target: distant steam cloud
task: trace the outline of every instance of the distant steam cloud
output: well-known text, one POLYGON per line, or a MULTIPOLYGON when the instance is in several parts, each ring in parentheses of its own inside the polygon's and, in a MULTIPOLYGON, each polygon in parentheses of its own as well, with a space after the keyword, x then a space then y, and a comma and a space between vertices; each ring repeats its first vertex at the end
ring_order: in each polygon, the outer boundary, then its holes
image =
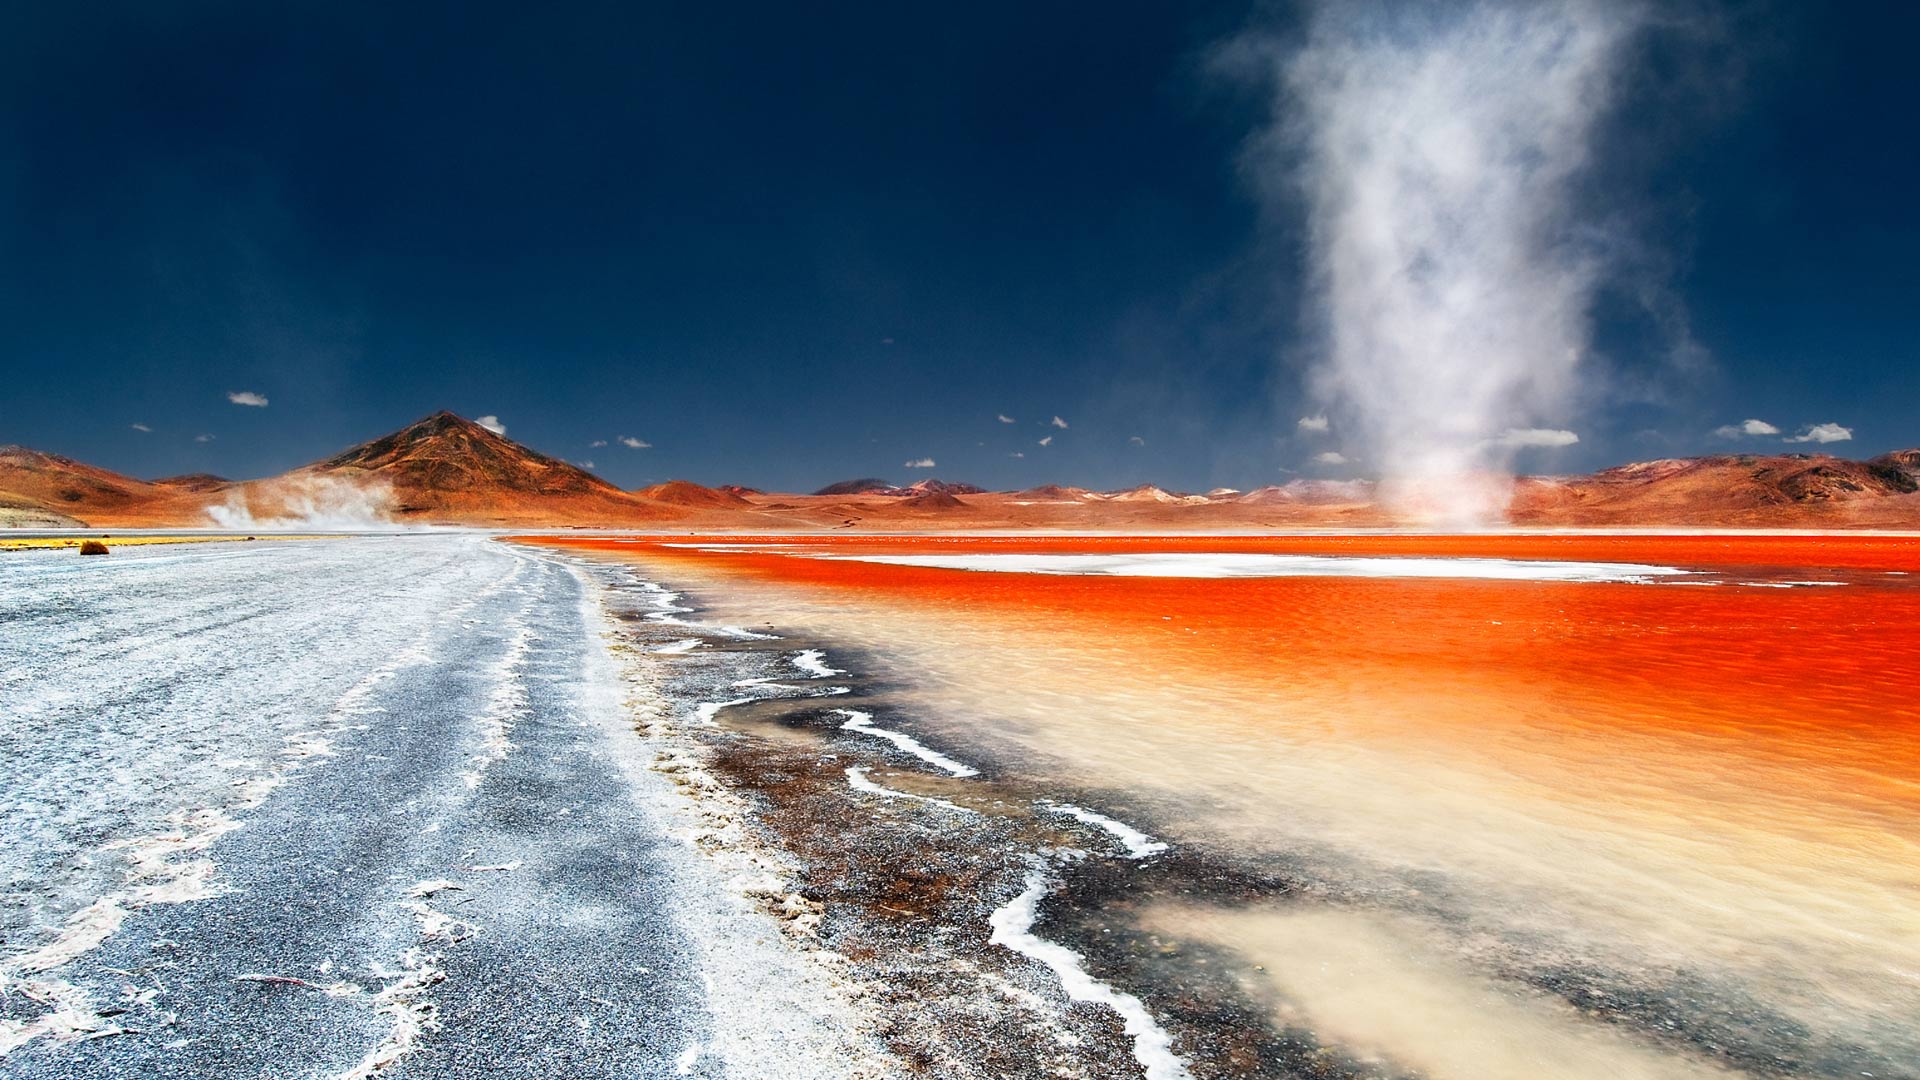
POLYGON ((1063 430, 1068 429, 1069 425, 1061 416, 1054 415, 1049 422, 1050 426, 1063 430))
POLYGON ((1016 419, 1005 414, 998 414, 997 417, 998 422, 1005 424, 1012 424, 1016 423, 1016 419))
POLYGON ((143 433, 149 433, 152 431, 151 427, 143 423, 136 422, 130 425, 131 429, 143 433))
POLYGON ((1780 429, 1774 425, 1762 420, 1749 418, 1736 425, 1726 425, 1715 429, 1714 434, 1720 438, 1735 439, 1745 436, 1770 436, 1780 434, 1780 429))
MULTIPOLYGON (((1641 24, 1641 5, 1580 0, 1482 0, 1457 6, 1326 1, 1316 8, 1305 47, 1286 51, 1243 38, 1224 54, 1229 61, 1257 60, 1278 88, 1277 122, 1253 159, 1264 193, 1279 204, 1303 199, 1309 218, 1315 313, 1327 350, 1313 373, 1313 387, 1382 471, 1382 495, 1407 510, 1466 522, 1498 517, 1510 491, 1488 474, 1508 468, 1517 447, 1549 445, 1515 433, 1560 432, 1531 424, 1566 416, 1575 398, 1577 370, 1589 347, 1591 307, 1614 239, 1583 218, 1574 184, 1590 160, 1595 126, 1611 100, 1623 44, 1641 24)), ((1322 432, 1325 416, 1301 419, 1302 431, 1322 432)))
POLYGON ((506 425, 500 421, 497 416, 490 414, 476 418, 475 423, 484 428, 498 435, 505 436, 507 429, 506 425))
POLYGON ((390 526, 391 489, 384 482, 327 476, 297 476, 286 479, 249 484, 230 493, 223 505, 208 507, 206 513, 215 526, 228 529, 284 529, 349 531, 390 526))
POLYGON ((1493 440, 1494 445, 1507 448, 1555 448, 1573 445, 1579 442, 1579 435, 1572 431, 1559 429, 1529 428, 1522 429, 1510 428, 1493 440))
POLYGON ((1055 436, 1049 435, 1038 440, 1037 445, 1044 447, 1050 446, 1055 436))
POLYGON ((910 460, 904 463, 904 467, 918 469, 930 469, 936 467, 936 461, 929 457, 910 460))
POLYGON ((228 400, 233 404, 252 407, 268 407, 269 401, 265 396, 252 391, 232 391, 227 394, 228 400))
POLYGON ((1328 418, 1324 413, 1309 417, 1301 417, 1296 424, 1298 430, 1309 433, 1327 433, 1330 429, 1330 423, 1328 418))
POLYGON ((1829 422, 1816 424, 1806 428, 1799 434, 1782 440, 1788 443, 1816 443, 1823 444, 1852 440, 1853 430, 1836 423, 1829 422))
POLYGON ((1315 456, 1314 460, 1318 463, 1328 465, 1339 465, 1348 463, 1350 459, 1338 451, 1326 451, 1315 456))
POLYGON ((642 439, 631 436, 621 435, 618 440, 623 445, 629 448, 636 449, 648 449, 652 448, 652 444, 642 439))

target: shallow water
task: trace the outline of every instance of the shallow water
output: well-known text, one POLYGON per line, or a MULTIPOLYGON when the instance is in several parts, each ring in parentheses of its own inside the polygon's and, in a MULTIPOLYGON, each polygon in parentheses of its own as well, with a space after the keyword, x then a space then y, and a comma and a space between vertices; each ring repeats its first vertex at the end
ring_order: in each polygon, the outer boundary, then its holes
POLYGON ((1433 1076, 1920 1075, 1920 614, 1916 543, 1895 538, 1367 538, 1294 541, 779 540, 771 547, 605 543, 662 580, 692 589, 707 617, 828 642, 824 663, 882 674, 923 741, 993 772, 1102 796, 1090 809, 1110 812, 1191 854, 1289 882, 1285 899, 1217 896, 1125 915, 1151 933, 1225 951, 1245 964, 1246 989, 1284 1030, 1303 1031, 1355 1060, 1433 1076), (1165 566, 1169 554, 1283 557, 1504 560, 1662 567, 1684 574, 1405 576, 1375 565, 1354 576, 1197 577, 1116 575, 1086 555, 1165 566), (983 556, 1049 565, 1053 573, 979 572, 983 556))

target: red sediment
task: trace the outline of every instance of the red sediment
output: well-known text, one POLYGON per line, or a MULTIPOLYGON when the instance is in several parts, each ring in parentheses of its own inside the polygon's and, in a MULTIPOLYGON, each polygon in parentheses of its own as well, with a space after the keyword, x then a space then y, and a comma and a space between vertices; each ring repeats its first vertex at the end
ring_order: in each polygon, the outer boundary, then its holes
MULTIPOLYGON (((874 606, 902 606, 922 618, 1045 620, 1070 635, 1099 638, 1198 686, 1217 679, 1297 697, 1304 684, 1354 717, 1359 738, 1465 741, 1493 756, 1550 757, 1559 739, 1652 740, 1637 751, 1692 759, 1722 772, 1750 772, 1756 795, 1791 787, 1797 796, 1862 794, 1920 806, 1920 581, 1887 574, 1920 569, 1920 538, 1866 536, 1390 536, 1259 538, 715 537, 721 543, 763 542, 839 551, 975 553, 1263 552, 1292 554, 1484 557, 1624 562, 1703 568, 1779 569, 1803 579, 1837 570, 1851 582, 1843 587, 1787 589, 1519 581, 1341 578, 1190 579, 990 573, 801 558, 760 551, 700 551, 643 539, 527 538, 529 542, 641 555, 648 561, 831 593, 874 606)), ((1628 783, 1631 761, 1607 763, 1628 783)))

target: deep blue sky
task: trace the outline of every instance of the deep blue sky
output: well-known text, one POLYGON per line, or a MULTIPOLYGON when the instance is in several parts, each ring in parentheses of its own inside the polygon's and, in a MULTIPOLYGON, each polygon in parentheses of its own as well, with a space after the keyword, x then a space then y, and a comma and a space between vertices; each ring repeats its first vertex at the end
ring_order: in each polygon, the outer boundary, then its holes
MULTIPOLYGON (((0 64, 0 437, 146 476, 201 470, 250 477, 296 466, 440 408, 500 418, 514 437, 630 486, 670 477, 804 489, 856 474, 912 479, 906 460, 933 457, 938 475, 1003 487, 1048 481, 1202 487, 1282 482, 1325 446, 1299 438, 1300 222, 1261 213, 1240 171, 1238 149, 1263 116, 1263 99, 1208 72, 1209 48, 1249 24, 1297 21, 1297 11, 1223 4, 718 5, 35 4, 10 9, 0 64), (264 409, 229 403, 233 391, 263 394, 264 409)), ((1714 40, 1654 55, 1616 125, 1619 170, 1708 361, 1690 373, 1667 368, 1631 324, 1602 327, 1618 392, 1592 406, 1578 446, 1521 461, 1555 472, 1731 446, 1711 430, 1753 416, 1788 430, 1834 421, 1856 436, 1826 449, 1861 456, 1920 443, 1920 155, 1916 9, 1864 4, 1741 7, 1714 40)))

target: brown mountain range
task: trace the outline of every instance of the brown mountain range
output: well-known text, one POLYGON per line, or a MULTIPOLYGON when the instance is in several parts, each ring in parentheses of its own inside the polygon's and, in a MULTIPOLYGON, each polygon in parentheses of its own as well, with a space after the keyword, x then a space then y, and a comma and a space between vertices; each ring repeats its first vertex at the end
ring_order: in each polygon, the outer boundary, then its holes
MULTIPOLYGON (((16 447, 0 447, 0 526, 185 527, 224 524, 252 527, 430 523, 510 527, 583 527, 767 532, 833 530, 898 531, 1061 529, 1097 531, 1249 531, 1403 525, 1363 481, 1297 481, 1284 485, 1198 496, 1144 486, 1106 494, 1052 484, 1019 492, 986 492, 972 486, 928 479, 903 488, 875 479, 834 484, 813 495, 767 493, 739 486, 716 489, 678 480, 628 492, 571 463, 539 453, 466 419, 442 411, 392 433, 277 477, 239 482, 204 474, 143 481, 57 455, 16 447)), ((1862 462, 1822 454, 1728 455, 1636 463, 1581 476, 1518 478, 1508 518, 1513 525, 1527 527, 1920 528, 1920 450, 1901 450, 1862 462)))

